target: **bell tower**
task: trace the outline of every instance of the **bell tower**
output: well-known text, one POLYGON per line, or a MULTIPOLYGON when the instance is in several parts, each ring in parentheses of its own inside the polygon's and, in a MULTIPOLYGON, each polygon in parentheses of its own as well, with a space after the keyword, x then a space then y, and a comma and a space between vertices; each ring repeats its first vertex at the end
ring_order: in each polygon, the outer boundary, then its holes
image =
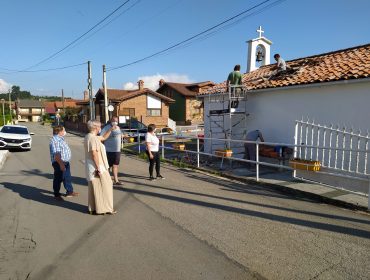
POLYGON ((261 26, 260 25, 258 30, 256 30, 259 34, 258 38, 247 41, 248 45, 247 72, 246 70, 247 73, 253 71, 257 69, 261 66, 270 64, 270 48, 272 44, 272 42, 263 36, 262 35, 263 31, 261 26))

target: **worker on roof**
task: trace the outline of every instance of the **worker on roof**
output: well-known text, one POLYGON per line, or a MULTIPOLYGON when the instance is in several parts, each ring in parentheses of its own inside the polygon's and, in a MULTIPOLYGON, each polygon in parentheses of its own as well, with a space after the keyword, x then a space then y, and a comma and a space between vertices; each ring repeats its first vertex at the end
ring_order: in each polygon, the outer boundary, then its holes
POLYGON ((286 63, 284 59, 282 58, 281 58, 280 54, 274 54, 274 58, 277 62, 276 67, 275 65, 275 69, 279 72, 284 71, 286 71, 286 63))
POLYGON ((227 91, 229 90, 229 86, 241 86, 242 84, 242 75, 240 72, 240 65, 235 65, 234 70, 235 71, 230 72, 227 79, 226 83, 227 91))

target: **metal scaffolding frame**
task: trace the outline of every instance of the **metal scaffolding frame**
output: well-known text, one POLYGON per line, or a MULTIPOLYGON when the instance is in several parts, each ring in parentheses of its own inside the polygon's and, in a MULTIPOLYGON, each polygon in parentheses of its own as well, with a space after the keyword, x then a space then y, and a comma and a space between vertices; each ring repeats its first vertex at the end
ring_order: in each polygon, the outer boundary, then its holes
MULTIPOLYGON (((247 128, 247 116, 249 116, 246 109, 247 99, 247 89, 243 86, 234 86, 230 85, 227 92, 208 95, 209 106, 208 119, 209 124, 210 138, 218 138, 229 139, 225 143, 225 149, 231 149, 231 139, 245 139, 247 128), (222 109, 213 109, 211 104, 219 104, 222 103, 222 109), (239 102, 244 102, 243 111, 239 106, 239 102), (234 133, 239 131, 240 126, 244 126, 241 133, 234 133)), ((215 143, 211 139, 210 143, 211 153, 214 153, 214 146, 218 144, 219 146, 219 142, 215 143)))

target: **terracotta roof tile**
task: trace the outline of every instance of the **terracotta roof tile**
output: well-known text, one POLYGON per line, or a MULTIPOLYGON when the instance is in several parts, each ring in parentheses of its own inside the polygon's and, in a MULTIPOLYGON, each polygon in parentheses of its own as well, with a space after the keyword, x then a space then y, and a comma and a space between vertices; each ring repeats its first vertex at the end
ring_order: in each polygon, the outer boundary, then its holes
MULTIPOLYGON (((366 78, 370 76, 370 44, 359 46, 351 48, 313 56, 287 61, 287 69, 286 73, 278 74, 274 74, 273 68, 275 64, 266 65, 252 72, 243 74, 243 83, 249 90, 253 90, 282 87, 305 84, 320 83, 343 80, 366 78)), ((216 85, 209 90, 199 94, 210 94, 214 93, 225 92, 227 83, 223 82, 216 85)))
MULTIPOLYGON (((139 90, 140 89, 134 90, 129 90, 111 89, 107 89, 108 97, 110 100, 115 101, 121 101, 129 99, 142 94, 146 94, 148 93, 152 95, 156 96, 170 103, 174 102, 176 101, 172 99, 161 94, 157 92, 155 92, 147 88, 146 88, 139 90)), ((99 95, 104 96, 104 91, 101 87, 97 92, 96 97, 99 95)))
POLYGON ((170 82, 166 82, 156 91, 158 92, 162 92, 165 87, 169 87, 176 90, 176 91, 185 96, 195 97, 198 93, 198 89, 214 86, 214 83, 210 81, 207 81, 203 82, 189 84, 179 83, 170 82))

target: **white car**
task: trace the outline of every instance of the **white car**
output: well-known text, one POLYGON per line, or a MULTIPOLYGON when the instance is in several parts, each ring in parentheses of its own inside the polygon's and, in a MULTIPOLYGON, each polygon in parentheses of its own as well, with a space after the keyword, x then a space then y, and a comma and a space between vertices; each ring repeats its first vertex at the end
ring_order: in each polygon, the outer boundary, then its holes
POLYGON ((6 125, 1 127, 0 128, 0 148, 4 148, 11 149, 18 148, 24 150, 31 150, 32 142, 31 134, 32 136, 33 134, 34 133, 29 133, 28 128, 24 126, 18 125, 6 125))

